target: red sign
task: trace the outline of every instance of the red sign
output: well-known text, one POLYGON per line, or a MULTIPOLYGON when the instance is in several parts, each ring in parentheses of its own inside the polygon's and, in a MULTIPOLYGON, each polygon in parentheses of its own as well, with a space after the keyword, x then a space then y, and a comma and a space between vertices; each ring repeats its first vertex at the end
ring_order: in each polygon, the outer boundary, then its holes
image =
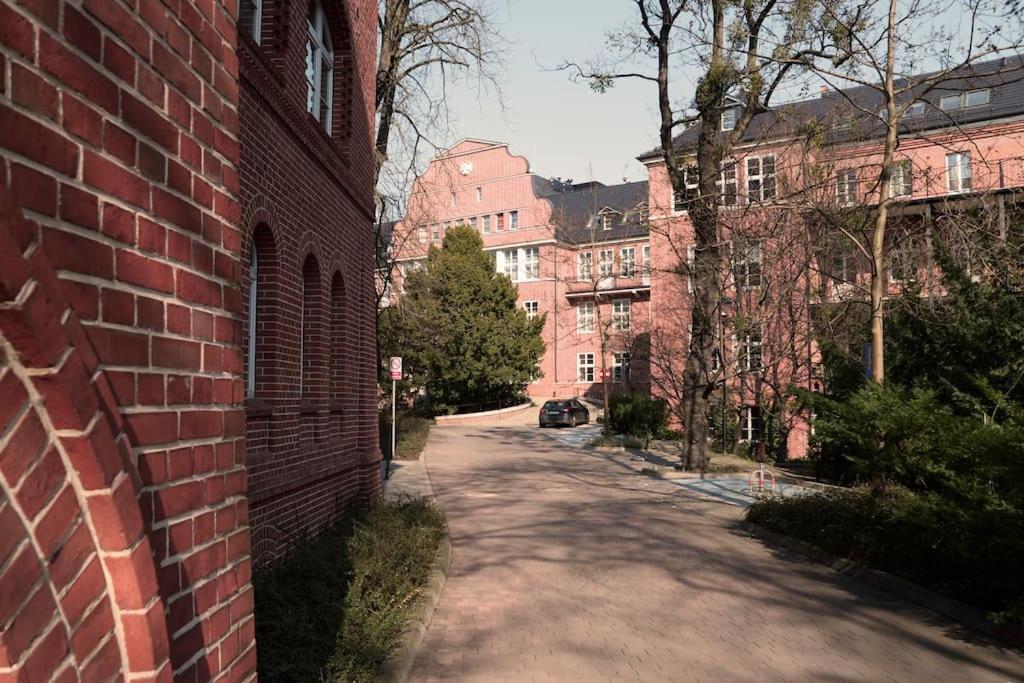
POLYGON ((390 375, 392 380, 401 380, 403 376, 402 369, 402 357, 390 357, 390 375))

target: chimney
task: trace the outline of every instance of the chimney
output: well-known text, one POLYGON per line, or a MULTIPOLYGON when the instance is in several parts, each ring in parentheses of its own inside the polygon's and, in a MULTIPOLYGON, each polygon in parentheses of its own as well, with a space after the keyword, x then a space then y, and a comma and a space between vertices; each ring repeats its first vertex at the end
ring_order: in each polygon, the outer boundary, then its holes
POLYGON ((827 86, 823 85, 820 88, 820 96, 823 97, 828 93, 829 89, 827 86))

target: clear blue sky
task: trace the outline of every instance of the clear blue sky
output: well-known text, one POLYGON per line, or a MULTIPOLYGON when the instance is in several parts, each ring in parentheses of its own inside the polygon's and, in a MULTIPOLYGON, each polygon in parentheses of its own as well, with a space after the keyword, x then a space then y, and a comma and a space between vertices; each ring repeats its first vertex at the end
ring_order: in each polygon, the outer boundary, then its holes
POLYGON ((632 17, 633 4, 614 0, 491 0, 495 19, 509 41, 503 85, 507 110, 503 115, 493 98, 464 85, 449 89, 448 103, 453 115, 453 140, 469 137, 508 142, 513 153, 528 157, 533 171, 544 176, 572 177, 577 182, 594 179, 610 184, 647 178, 643 167, 634 158, 657 144, 656 92, 654 84, 637 81, 622 81, 604 95, 594 92, 584 83, 572 83, 565 72, 545 72, 567 58, 583 62, 602 50, 606 32, 632 17))

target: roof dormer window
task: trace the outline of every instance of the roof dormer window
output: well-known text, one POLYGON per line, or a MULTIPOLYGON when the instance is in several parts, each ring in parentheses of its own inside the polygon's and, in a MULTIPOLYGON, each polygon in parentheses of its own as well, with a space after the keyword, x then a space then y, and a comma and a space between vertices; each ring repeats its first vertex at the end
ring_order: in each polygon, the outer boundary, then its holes
POLYGON ((730 131, 734 129, 736 125, 736 107, 730 107, 723 110, 721 114, 721 131, 730 131))
POLYGON ((946 111, 962 108, 986 105, 990 102, 990 89, 979 89, 955 94, 945 95, 940 98, 939 105, 940 109, 946 111))

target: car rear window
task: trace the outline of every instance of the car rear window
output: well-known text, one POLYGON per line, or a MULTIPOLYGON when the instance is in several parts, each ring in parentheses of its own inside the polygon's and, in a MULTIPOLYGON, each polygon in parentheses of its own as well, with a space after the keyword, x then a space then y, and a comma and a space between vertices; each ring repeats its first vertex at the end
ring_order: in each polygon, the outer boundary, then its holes
POLYGON ((544 404, 544 408, 548 409, 551 408, 559 408, 568 407, 568 402, 564 401, 549 401, 544 404))

